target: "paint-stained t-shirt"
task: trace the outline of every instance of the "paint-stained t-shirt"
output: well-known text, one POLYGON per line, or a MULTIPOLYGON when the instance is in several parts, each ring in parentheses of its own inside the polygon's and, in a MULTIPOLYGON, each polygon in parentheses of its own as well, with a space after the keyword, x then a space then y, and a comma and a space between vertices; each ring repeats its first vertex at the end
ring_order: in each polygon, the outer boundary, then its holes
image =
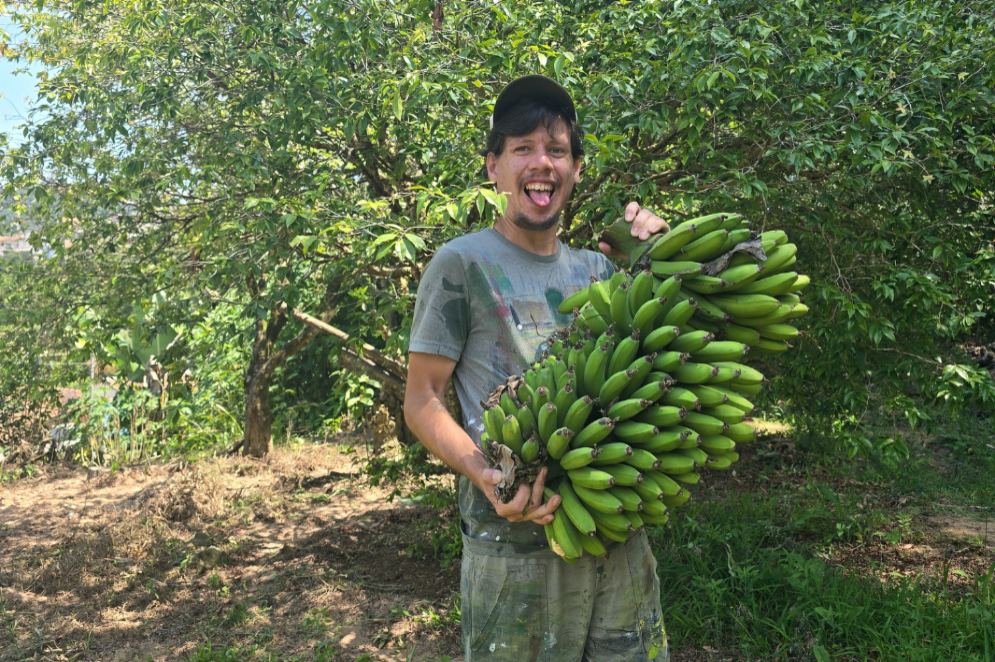
MULTIPOLYGON (((570 325, 573 316, 556 311, 563 299, 590 284, 592 276, 600 280, 609 278, 615 268, 605 256, 591 251, 569 248, 558 241, 555 253, 548 256, 537 255, 513 244, 491 227, 456 239, 441 247, 426 268, 418 288, 409 351, 447 356, 457 362, 453 378, 464 416, 463 427, 479 448, 482 432, 482 403, 493 389, 512 375, 519 374, 547 348, 546 339, 556 330, 570 325)), ((461 476, 459 502, 465 529, 472 538, 544 547, 547 543, 542 526, 532 523, 512 523, 497 514, 484 494, 466 478, 461 476)))

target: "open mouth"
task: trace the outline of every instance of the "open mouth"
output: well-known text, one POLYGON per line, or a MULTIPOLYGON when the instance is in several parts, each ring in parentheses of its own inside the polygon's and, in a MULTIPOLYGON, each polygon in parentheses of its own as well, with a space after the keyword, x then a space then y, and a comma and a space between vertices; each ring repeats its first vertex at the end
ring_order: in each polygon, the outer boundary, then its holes
POLYGON ((545 183, 533 182, 525 185, 525 192, 529 199, 535 204, 540 207, 544 207, 550 204, 555 187, 552 183, 545 183))

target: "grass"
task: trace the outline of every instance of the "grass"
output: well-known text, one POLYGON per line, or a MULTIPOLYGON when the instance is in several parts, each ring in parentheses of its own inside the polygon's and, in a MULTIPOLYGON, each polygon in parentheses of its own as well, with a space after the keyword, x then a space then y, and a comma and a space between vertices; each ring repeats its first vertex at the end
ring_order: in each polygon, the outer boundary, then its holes
MULTIPOLYGON (((658 561, 665 620, 670 640, 677 647, 716 647, 747 659, 786 660, 978 661, 995 662, 995 566, 983 540, 956 541, 931 563, 910 572, 902 564, 909 559, 906 548, 943 546, 933 534, 913 527, 914 515, 928 514, 935 503, 987 509, 992 515, 995 473, 983 466, 949 458, 942 450, 919 447, 910 461, 861 460, 840 463, 814 452, 792 462, 776 451, 777 443, 756 448, 739 481, 753 483, 708 495, 702 493, 672 517, 670 526, 653 532, 652 541, 658 561)), ((729 486, 730 476, 717 481, 729 486)))

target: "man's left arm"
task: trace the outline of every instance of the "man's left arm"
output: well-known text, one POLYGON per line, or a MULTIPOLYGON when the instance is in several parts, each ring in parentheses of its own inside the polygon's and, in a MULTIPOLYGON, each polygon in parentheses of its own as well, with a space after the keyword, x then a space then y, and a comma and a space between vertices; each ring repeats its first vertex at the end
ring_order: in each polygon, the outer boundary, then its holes
MULTIPOLYGON (((646 240, 650 235, 660 232, 670 232, 670 226, 661 218, 649 210, 640 207, 639 203, 632 201, 626 207, 624 215, 625 220, 632 223, 631 236, 638 236, 640 240, 646 240)), ((600 242, 599 247, 608 257, 622 258, 627 257, 623 252, 617 251, 604 242, 600 242)))

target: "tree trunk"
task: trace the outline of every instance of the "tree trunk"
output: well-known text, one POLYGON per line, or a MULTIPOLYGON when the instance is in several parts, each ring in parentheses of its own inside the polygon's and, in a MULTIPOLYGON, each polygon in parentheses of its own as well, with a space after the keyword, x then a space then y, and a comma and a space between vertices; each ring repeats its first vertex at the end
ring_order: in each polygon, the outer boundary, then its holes
MULTIPOLYGON (((257 368, 254 378, 247 376, 244 388, 246 404, 245 427, 243 442, 243 453, 255 457, 262 457, 268 452, 270 441, 272 437, 272 424, 273 420, 271 406, 270 384, 271 380, 263 377, 257 368)), ((253 369, 250 364, 250 374, 253 369)))

